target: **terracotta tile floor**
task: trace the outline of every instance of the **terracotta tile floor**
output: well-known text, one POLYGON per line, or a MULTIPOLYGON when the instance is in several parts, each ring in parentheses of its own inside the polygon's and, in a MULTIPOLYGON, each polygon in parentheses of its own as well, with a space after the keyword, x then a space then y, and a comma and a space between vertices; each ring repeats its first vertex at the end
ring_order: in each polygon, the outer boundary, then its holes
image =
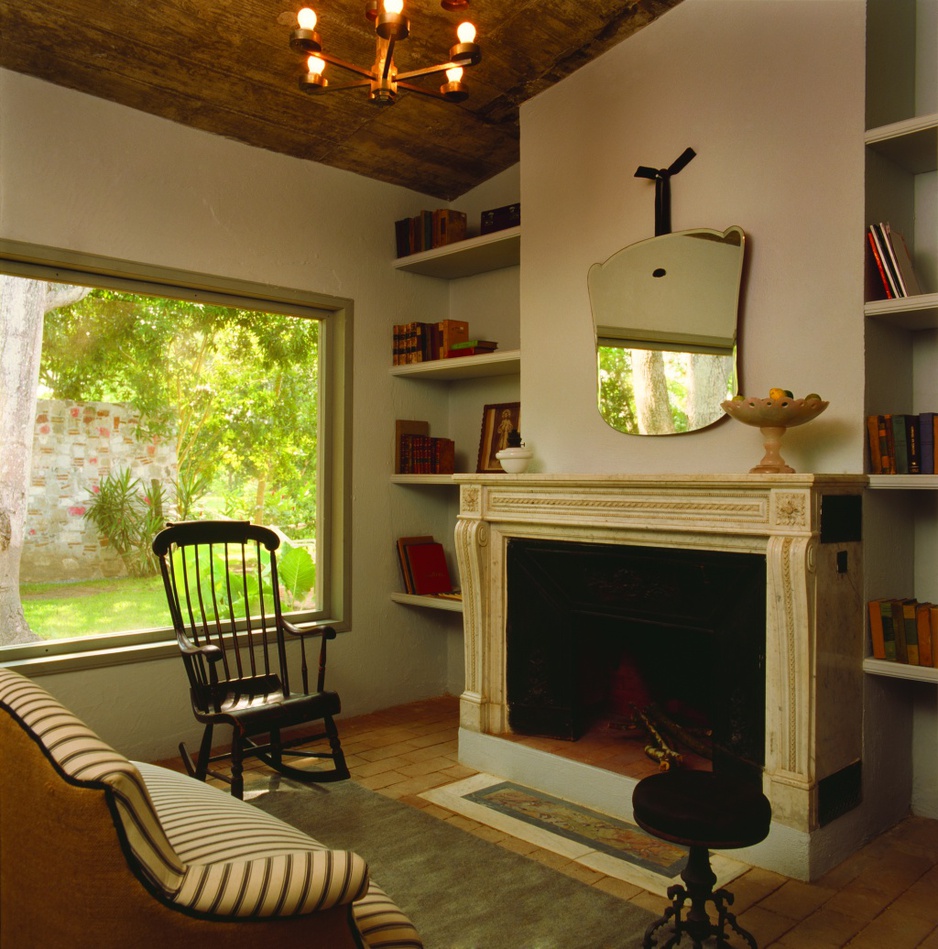
MULTIPOLYGON (((756 867, 729 885, 736 898, 733 907, 742 926, 752 932, 761 949, 825 949, 848 946, 852 949, 938 949, 938 821, 911 817, 870 843, 815 883, 807 884, 756 867)), ((588 884, 661 915, 666 900, 635 886, 605 876, 425 801, 419 793, 475 774, 457 761, 458 698, 443 696, 357 717, 341 718, 338 725, 353 779, 366 787, 420 809, 480 837, 537 860, 588 884)), ((246 775, 246 787, 265 781, 263 766, 246 775)), ((587 755, 598 755, 615 769, 617 763, 601 750, 587 749, 587 755)), ((568 754, 572 744, 559 742, 568 754)), ((595 745, 609 744, 600 736, 595 745)), ((623 752, 623 761, 633 755, 623 752)))

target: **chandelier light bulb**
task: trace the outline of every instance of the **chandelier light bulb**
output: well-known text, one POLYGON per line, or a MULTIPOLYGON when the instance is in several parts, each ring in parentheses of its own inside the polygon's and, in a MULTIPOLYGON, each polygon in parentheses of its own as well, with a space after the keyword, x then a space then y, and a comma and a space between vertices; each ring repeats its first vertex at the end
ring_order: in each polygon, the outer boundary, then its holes
POLYGON ((307 68, 309 73, 314 75, 321 76, 324 70, 326 63, 322 58, 315 56, 310 56, 307 61, 307 68))
POLYGON ((384 9, 386 13, 395 14, 400 14, 403 9, 403 0, 384 0, 384 9))
POLYGON ((297 21, 300 28, 311 31, 315 30, 317 22, 317 15, 311 8, 305 7, 297 13, 297 21))
POLYGON ((476 36, 476 29, 471 22, 465 21, 458 26, 457 31, 457 37, 461 43, 473 43, 476 36))
POLYGON ((447 80, 451 83, 457 83, 461 81, 463 74, 463 67, 455 67, 446 70, 445 73, 447 80))

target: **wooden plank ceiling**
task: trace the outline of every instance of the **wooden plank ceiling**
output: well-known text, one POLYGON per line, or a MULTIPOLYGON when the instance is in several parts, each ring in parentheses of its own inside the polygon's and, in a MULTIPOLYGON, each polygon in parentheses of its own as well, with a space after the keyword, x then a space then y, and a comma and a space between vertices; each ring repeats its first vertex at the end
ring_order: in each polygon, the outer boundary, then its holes
MULTIPOLYGON (((406 0, 405 13, 411 21, 411 36, 397 47, 395 58, 401 72, 446 61, 457 24, 468 17, 476 24, 483 60, 464 74, 471 96, 458 106, 403 90, 394 106, 375 107, 361 88, 308 97, 297 85, 304 60, 288 47, 300 0, 13 0, 0 0, 0 66, 250 145, 340 168, 450 201, 519 160, 518 105, 557 82, 674 7, 680 0, 475 0, 464 14, 443 11, 438 0, 406 0)), ((367 69, 375 57, 373 25, 364 17, 364 0, 313 0, 324 50, 367 69)), ((353 77, 329 65, 333 85, 353 77)), ((432 90, 440 87, 441 76, 414 81, 432 90)))

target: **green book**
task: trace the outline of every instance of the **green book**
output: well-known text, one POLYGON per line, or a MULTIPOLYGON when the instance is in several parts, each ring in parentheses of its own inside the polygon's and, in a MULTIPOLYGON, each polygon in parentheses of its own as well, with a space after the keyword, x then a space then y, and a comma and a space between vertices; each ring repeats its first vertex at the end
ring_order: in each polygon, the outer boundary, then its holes
POLYGON ((903 600, 902 604, 905 638, 907 654, 909 664, 920 665, 916 611, 917 601, 912 598, 903 600))
POLYGON ((895 631, 892 613, 893 601, 884 598, 880 603, 883 631, 884 649, 885 659, 895 661, 897 657, 895 631))

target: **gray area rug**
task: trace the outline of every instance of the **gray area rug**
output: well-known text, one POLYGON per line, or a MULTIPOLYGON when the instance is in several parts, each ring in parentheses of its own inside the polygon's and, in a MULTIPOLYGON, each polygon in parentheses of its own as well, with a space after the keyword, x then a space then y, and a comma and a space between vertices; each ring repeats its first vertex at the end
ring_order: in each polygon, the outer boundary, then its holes
POLYGON ((544 866, 349 781, 319 786, 304 786, 281 780, 275 790, 252 798, 250 802, 334 848, 355 850, 367 861, 373 877, 412 919, 428 949, 625 949, 639 946, 653 914, 544 866))

